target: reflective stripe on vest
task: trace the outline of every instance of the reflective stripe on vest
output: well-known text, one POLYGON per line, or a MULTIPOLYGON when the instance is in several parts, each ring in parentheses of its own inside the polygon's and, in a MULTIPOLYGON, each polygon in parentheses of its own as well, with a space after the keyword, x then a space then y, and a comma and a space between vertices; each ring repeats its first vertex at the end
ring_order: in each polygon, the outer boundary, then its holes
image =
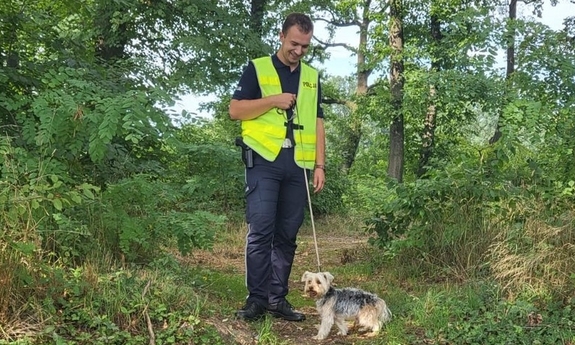
MULTIPOLYGON (((313 169, 315 163, 316 143, 316 130, 318 94, 317 86, 318 80, 318 74, 316 70, 300 62, 301 70, 297 96, 296 115, 293 121, 295 125, 302 125, 304 129, 295 129, 293 135, 295 143, 295 161, 298 166, 308 169, 313 169)), ((276 107, 254 119, 242 121, 242 136, 246 144, 268 161, 274 161, 278 155, 286 135, 286 119, 283 114, 287 114, 283 110, 279 114, 276 107)), ((264 57, 253 60, 260 88, 262 92, 262 97, 265 97, 282 93, 280 80, 272 61, 271 57, 264 57)))

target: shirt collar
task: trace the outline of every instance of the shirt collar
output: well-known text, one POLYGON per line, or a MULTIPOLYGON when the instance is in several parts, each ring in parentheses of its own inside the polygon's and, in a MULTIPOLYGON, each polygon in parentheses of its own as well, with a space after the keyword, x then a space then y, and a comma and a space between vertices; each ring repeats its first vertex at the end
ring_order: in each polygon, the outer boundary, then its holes
POLYGON ((296 68, 292 71, 290 66, 284 64, 284 63, 278 58, 277 53, 272 55, 272 60, 273 64, 276 69, 286 68, 291 71, 292 73, 295 72, 299 71, 301 64, 301 60, 300 62, 296 68))

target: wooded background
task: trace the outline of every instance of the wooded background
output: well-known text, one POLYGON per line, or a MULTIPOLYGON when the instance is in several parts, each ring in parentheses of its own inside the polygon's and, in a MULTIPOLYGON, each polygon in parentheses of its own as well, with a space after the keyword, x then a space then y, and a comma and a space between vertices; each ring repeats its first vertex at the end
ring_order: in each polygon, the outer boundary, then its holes
POLYGON ((513 292, 521 291, 525 284, 555 296, 569 296, 575 285, 575 17, 567 16, 559 31, 533 20, 517 17, 518 10, 541 16, 544 1, 390 0, 252 1, 168 0, 0 1, 0 226, 0 323, 7 322, 34 305, 58 289, 59 273, 105 257, 120 263, 151 264, 175 247, 184 255, 198 248, 210 248, 217 230, 243 219, 243 168, 234 139, 240 133, 239 124, 228 119, 227 105, 244 66, 252 58, 273 53, 278 46, 278 33, 285 14, 294 11, 308 12, 316 23, 324 23, 330 33, 341 27, 358 28, 358 47, 316 36, 306 60, 314 67, 329 58, 330 47, 342 46, 357 60, 349 77, 322 74, 323 99, 327 132, 327 190, 312 198, 316 217, 343 215, 360 219, 373 242, 389 259, 422 260, 431 274, 435 267, 448 267, 447 273, 467 277, 487 275, 513 292), (203 109, 214 116, 206 118, 186 112, 174 114, 174 105, 180 95, 192 93, 217 97, 203 109), (501 51, 505 51, 506 69, 501 70, 501 51))

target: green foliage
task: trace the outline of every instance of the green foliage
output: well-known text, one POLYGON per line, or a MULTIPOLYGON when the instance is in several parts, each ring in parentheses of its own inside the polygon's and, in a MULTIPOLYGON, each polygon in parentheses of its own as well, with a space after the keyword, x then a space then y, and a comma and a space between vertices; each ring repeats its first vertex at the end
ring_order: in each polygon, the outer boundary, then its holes
POLYGON ((5 278, 0 281, 1 300, 0 307, 0 319, 4 319, 7 315, 18 315, 19 311, 13 301, 27 300, 36 294, 43 292, 53 264, 73 264, 95 249, 94 243, 87 240, 91 238, 85 224, 77 222, 72 216, 75 210, 92 201, 98 188, 85 183, 77 186, 73 185, 65 174, 56 175, 61 172, 59 163, 51 160, 40 161, 21 148, 14 148, 8 138, 0 138, 0 159, 3 164, 0 174, 4 177, 0 185, 0 230, 0 268, 6 273, 5 278))
MULTIPOLYGON (((482 283, 453 290, 442 290, 430 289, 422 296, 409 303, 409 307, 413 309, 413 313, 406 317, 410 319, 412 328, 419 329, 424 335, 425 341, 432 342, 436 341, 449 344, 567 344, 573 340, 572 329, 575 316, 572 304, 551 304, 540 306, 535 303, 523 301, 511 302, 501 299, 497 286, 486 283, 482 283)), ((411 343, 421 343, 414 336, 411 343)))
MULTIPOLYGON (((323 190, 318 194, 313 194, 313 186, 310 186, 310 189, 312 204, 314 215, 342 214, 347 212, 344 206, 342 196, 350 192, 351 185, 350 185, 347 177, 342 172, 342 171, 336 168, 331 168, 328 166, 326 170, 326 180, 329 181, 323 190)), ((310 185, 313 180, 313 174, 310 178, 310 185)))
POLYGON ((289 343, 286 341, 282 341, 272 330, 273 322, 271 317, 266 317, 263 321, 259 326, 257 338, 258 340, 258 344, 267 345, 286 345, 289 343))
POLYGON ((235 218, 244 210, 243 196, 244 166, 240 159, 241 155, 238 148, 234 146, 234 137, 228 127, 230 120, 201 121, 197 124, 186 124, 176 132, 176 140, 165 146, 165 150, 169 153, 168 160, 170 179, 183 185, 183 191, 189 195, 190 207, 217 213, 225 212, 228 217, 235 218))
MULTIPOLYGON (((435 172, 428 178, 402 184, 392 182, 373 191, 384 194, 376 200, 383 200, 376 206, 373 218, 367 223, 378 236, 376 243, 384 247, 393 243, 411 247, 432 249, 433 244, 443 243, 440 239, 446 236, 447 243, 459 242, 450 236, 457 236, 463 241, 466 232, 481 230, 485 218, 488 214, 483 210, 483 206, 517 189, 498 178, 490 179, 485 177, 483 171, 472 166, 459 165, 455 166, 446 166, 445 172, 435 172)), ((462 159, 462 164, 467 164, 467 159, 462 159)), ((429 254, 434 250, 424 250, 429 254)))
POLYGON ((43 301, 44 307, 52 310, 57 321, 47 327, 36 337, 32 344, 61 343, 120 344, 141 344, 148 341, 151 329, 154 333, 155 342, 166 344, 177 344, 186 343, 192 338, 196 344, 224 344, 216 332, 203 322, 200 313, 205 302, 191 287, 179 286, 174 277, 166 272, 153 273, 145 275, 139 275, 135 272, 120 270, 102 274, 93 271, 93 267, 88 266, 62 273, 51 287, 52 295, 43 301))
POLYGON ((532 304, 523 302, 514 304, 503 302, 494 306, 482 307, 477 310, 466 310, 464 306, 454 305, 450 308, 457 309, 461 312, 463 306, 463 315, 457 315, 462 318, 452 320, 447 326, 439 331, 440 337, 457 344, 565 344, 572 341, 572 329, 574 315, 571 306, 560 307, 556 309, 546 309, 540 310, 532 304))
POLYGON ((167 226, 174 234, 178 248, 181 254, 185 255, 190 253, 193 248, 211 248, 216 231, 225 225, 226 216, 220 216, 204 211, 199 210, 189 214, 181 212, 177 213, 173 212, 168 215, 167 220, 167 226))
POLYGON ((215 231, 224 224, 225 217, 216 215, 194 208, 193 192, 158 180, 151 180, 146 176, 140 175, 109 186, 102 196, 102 237, 107 246, 130 262, 147 262, 159 256, 166 246, 170 245, 174 240, 182 254, 188 254, 193 247, 201 248, 207 248, 211 246, 215 231))
MULTIPOLYGON (((4 206, 0 211, 2 231, 0 237, 0 266, 3 272, 10 272, 0 282, 2 301, 0 305, 0 319, 4 322, 19 322, 10 318, 25 313, 44 313, 30 310, 39 307, 36 301, 57 299, 53 296, 85 289, 80 280, 69 283, 62 276, 68 267, 75 267, 91 260, 101 260, 109 255, 120 257, 125 261, 138 262, 149 262, 163 255, 162 249, 176 245, 184 255, 194 248, 207 248, 211 246, 215 232, 221 227, 226 218, 193 207, 193 196, 179 186, 141 176, 108 185, 103 194, 99 196, 99 188, 86 183, 75 186, 71 184, 72 179, 62 171, 61 166, 57 160, 39 161, 25 150, 11 145, 11 141, 5 138, 0 142, 1 173, 4 178, 0 186, 0 200, 4 206), (27 301, 21 311, 12 300, 27 301)), ((91 319, 91 332, 96 328, 114 335, 121 344, 130 333, 121 331, 99 313, 76 317, 91 319)), ((55 330, 50 339, 57 341, 59 330, 55 330)), ((49 304, 43 304, 44 310, 57 309, 49 304)))
MULTIPOLYGON (((239 126, 226 118, 229 93, 247 59, 269 52, 277 40, 278 19, 292 8, 329 16, 328 32, 338 25, 356 25, 367 32, 367 41, 353 50, 366 58, 358 71, 369 71, 374 81, 361 98, 355 96, 354 80, 324 80, 324 95, 350 104, 327 106, 328 165, 326 190, 311 199, 317 215, 340 213, 372 216, 367 227, 375 233, 374 243, 389 250, 380 261, 392 257, 406 264, 406 272, 432 272, 433 277, 467 279, 476 276, 496 278, 507 293, 548 301, 573 295, 573 212, 575 147, 573 19, 567 20, 561 33, 521 18, 510 23, 492 15, 499 2, 468 3, 455 0, 405 2, 405 23, 403 113, 405 117, 406 184, 397 185, 385 179, 391 114, 386 73, 390 54, 385 4, 356 1, 276 3, 264 2, 262 32, 253 31, 253 17, 243 2, 107 0, 83 1, 0 1, 0 230, 0 321, 3 337, 16 338, 5 326, 29 322, 44 330, 36 343, 142 344, 149 337, 142 316, 149 315, 158 343, 224 343, 198 315, 204 301, 179 281, 167 279, 166 285, 124 271, 106 274, 90 272, 89 263, 110 267, 109 257, 178 270, 169 254, 176 247, 183 255, 210 246, 226 219, 240 220, 243 209, 243 167, 233 140, 239 126), (174 95, 189 92, 227 94, 212 110, 218 114, 215 121, 198 121, 173 129, 168 114, 174 95), (424 116, 432 104, 436 107, 435 140, 425 179, 416 181, 424 116), (516 72, 504 78, 497 62, 498 51, 515 40, 516 72), (429 36, 430 15, 441 22, 441 42, 429 36), (497 145, 486 146, 497 124, 503 135, 497 145), (430 97, 430 84, 438 93, 430 97), (441 68, 430 71, 430 62, 441 68)), ((409 322, 389 328, 408 334, 375 341, 379 343, 492 343, 574 343, 572 303, 543 305, 529 302, 502 302, 496 295, 463 298, 431 289, 411 311, 407 292, 396 298, 409 322), (542 323, 524 326, 531 313, 542 314, 542 323)), ((218 278, 205 272, 190 285, 213 292, 220 300, 239 299, 240 276, 218 278)), ((259 330, 261 342, 277 343, 269 323, 259 330)), ((326 56, 326 50, 314 44, 314 58, 326 56)))
POLYGON ((554 185, 543 176, 540 168, 525 157, 530 151, 502 140, 496 145, 480 153, 477 167, 470 163, 471 157, 461 157, 461 162, 449 162, 441 173, 433 172, 427 178, 403 184, 390 183, 385 186, 381 183, 376 190, 366 193, 379 201, 371 218, 367 221, 368 229, 377 235, 371 242, 382 248, 388 248, 387 256, 398 256, 401 260, 410 261, 415 265, 423 264, 424 270, 434 275, 466 279, 491 273, 513 294, 521 293, 527 285, 532 294, 569 296, 571 281, 562 273, 573 270, 572 254, 571 218, 571 194, 563 185, 554 185), (563 190, 564 197, 559 197, 563 190))

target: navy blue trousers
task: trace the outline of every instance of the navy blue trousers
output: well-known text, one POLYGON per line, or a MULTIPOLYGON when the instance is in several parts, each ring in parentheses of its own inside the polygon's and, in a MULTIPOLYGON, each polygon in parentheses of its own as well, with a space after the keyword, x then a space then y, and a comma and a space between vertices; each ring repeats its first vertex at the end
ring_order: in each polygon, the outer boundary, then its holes
POLYGON ((246 240, 246 283, 249 293, 248 302, 252 301, 264 305, 280 302, 288 293, 288 282, 297 246, 296 237, 300 227, 303 223, 305 206, 307 201, 307 193, 305 183, 304 169, 297 166, 294 160, 294 148, 282 150, 274 162, 270 162, 254 153, 254 166, 246 170, 246 220, 248 224, 248 232, 246 240))

